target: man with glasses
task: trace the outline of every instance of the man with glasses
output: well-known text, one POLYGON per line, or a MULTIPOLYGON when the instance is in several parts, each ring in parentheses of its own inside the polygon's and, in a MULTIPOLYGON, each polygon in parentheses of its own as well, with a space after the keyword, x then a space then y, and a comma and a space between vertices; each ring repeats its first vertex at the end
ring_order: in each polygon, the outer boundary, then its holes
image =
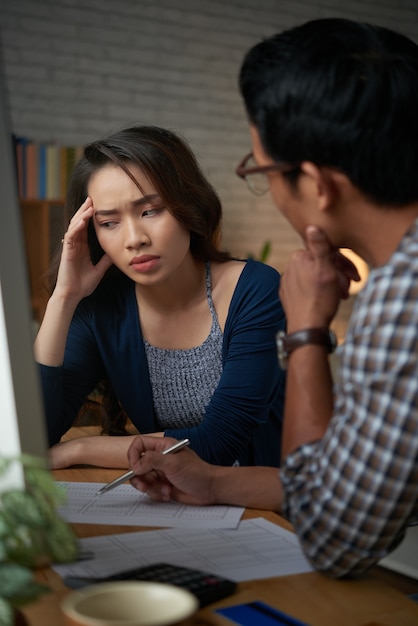
POLYGON ((249 152, 244 158, 238 166, 236 170, 237 175, 244 180, 245 180, 251 192, 257 195, 262 195, 269 191, 269 180, 266 173, 273 172, 289 173, 299 171, 299 166, 286 163, 274 163, 262 166, 258 166, 254 158, 253 152, 249 152))
POLYGON ((418 519, 418 67, 418 46, 402 35, 383 28, 340 19, 324 19, 310 22, 258 43, 246 54, 240 74, 240 87, 249 118, 252 150, 236 171, 257 194, 269 189, 275 204, 301 236, 305 247, 293 254, 283 275, 279 293, 288 319, 287 335, 278 336, 279 359, 288 372, 280 473, 273 468, 229 468, 206 465, 191 450, 164 456, 159 453, 174 442, 137 437, 129 452, 130 465, 137 474, 131 483, 157 500, 173 499, 194 504, 225 503, 276 510, 289 518, 313 567, 337 577, 361 573, 399 545, 407 527, 418 519), (354 267, 337 251, 342 247, 352 248, 372 269, 367 283, 357 298, 344 343, 339 349, 339 381, 333 385, 327 354, 335 348, 335 339, 329 329, 341 299, 347 296, 350 281, 359 279, 354 267))

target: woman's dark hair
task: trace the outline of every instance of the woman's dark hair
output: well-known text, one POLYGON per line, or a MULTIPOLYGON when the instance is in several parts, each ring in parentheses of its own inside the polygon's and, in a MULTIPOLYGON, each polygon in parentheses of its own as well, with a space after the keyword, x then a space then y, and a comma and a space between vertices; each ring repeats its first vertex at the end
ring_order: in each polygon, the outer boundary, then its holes
POLYGON ((258 129, 263 147, 273 160, 298 164, 305 161, 336 168, 344 172, 361 191, 378 204, 399 206, 418 201, 418 46, 407 37, 385 28, 338 18, 328 18, 311 21, 271 37, 255 45, 245 56, 240 73, 240 88, 250 121, 258 129))

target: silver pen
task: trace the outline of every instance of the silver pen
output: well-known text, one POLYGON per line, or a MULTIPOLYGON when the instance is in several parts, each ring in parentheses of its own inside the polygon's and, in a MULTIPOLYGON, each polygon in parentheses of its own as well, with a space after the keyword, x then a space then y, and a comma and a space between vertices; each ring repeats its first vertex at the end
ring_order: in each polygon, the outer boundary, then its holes
MULTIPOLYGON (((99 496, 105 493, 130 479, 135 475, 134 471, 130 470, 124 474, 107 484, 102 487, 97 491, 95 495, 99 496)), ((170 453, 174 453, 180 450, 186 446, 190 443, 189 439, 184 439, 179 441, 175 444, 167 449, 163 450, 162 454, 165 455, 170 453)))

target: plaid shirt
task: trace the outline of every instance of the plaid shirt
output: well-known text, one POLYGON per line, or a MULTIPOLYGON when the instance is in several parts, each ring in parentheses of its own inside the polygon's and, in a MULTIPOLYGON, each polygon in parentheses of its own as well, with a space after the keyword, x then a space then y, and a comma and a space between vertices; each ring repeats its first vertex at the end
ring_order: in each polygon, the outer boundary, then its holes
POLYGON ((402 539, 406 526, 418 520, 418 220, 416 220, 387 264, 372 271, 365 287, 358 295, 347 333, 345 344, 338 349, 339 373, 334 386, 335 399, 333 416, 324 438, 320 441, 302 446, 288 456, 282 465, 281 476, 285 492, 285 513, 293 524, 306 554, 316 569, 325 571, 335 577, 362 572, 395 548, 402 539))

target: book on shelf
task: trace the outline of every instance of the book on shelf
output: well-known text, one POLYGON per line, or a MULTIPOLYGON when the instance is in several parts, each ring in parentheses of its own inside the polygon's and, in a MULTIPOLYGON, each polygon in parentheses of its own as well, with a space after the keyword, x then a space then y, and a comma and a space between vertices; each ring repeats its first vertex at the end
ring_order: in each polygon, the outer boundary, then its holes
POLYGON ((60 170, 60 165, 59 161, 60 157, 60 152, 59 147, 55 144, 49 144, 46 148, 46 198, 53 199, 59 198, 61 193, 59 180, 60 170))
POLYGON ((25 138, 14 135, 12 137, 13 142, 13 146, 15 158, 15 164, 17 177, 18 193, 20 197, 26 197, 26 150, 25 146, 26 140, 25 138))
POLYGON ((37 149, 37 145, 31 141, 26 144, 26 198, 34 198, 38 197, 38 180, 39 176, 38 172, 39 166, 39 161, 36 153, 37 149))
POLYGON ((46 150, 47 146, 44 144, 39 144, 38 157, 39 161, 38 174, 38 190, 39 198, 45 199, 47 194, 46 191, 46 150))
POLYGON ((15 159, 18 188, 18 194, 21 199, 37 199, 60 200, 66 197, 68 182, 75 165, 81 157, 83 152, 83 146, 66 146, 55 143, 32 141, 27 138, 13 135, 12 139, 15 159))

